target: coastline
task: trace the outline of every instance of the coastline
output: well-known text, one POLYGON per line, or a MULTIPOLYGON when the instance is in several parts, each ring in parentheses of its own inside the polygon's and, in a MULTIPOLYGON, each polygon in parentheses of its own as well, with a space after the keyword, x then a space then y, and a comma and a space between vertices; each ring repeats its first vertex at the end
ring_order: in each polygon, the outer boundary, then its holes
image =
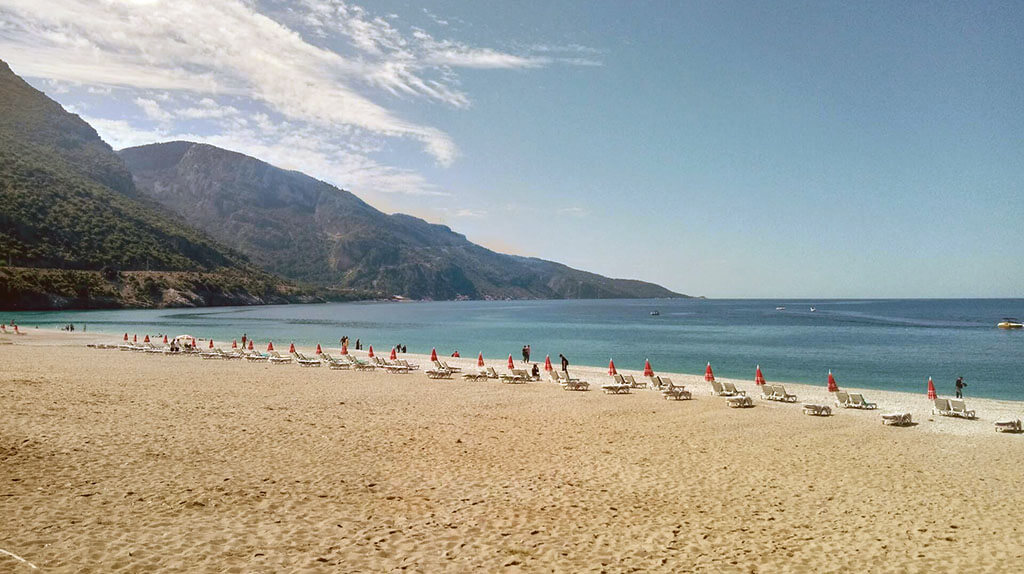
MULTIPOLYGON (((985 435, 994 434, 992 423, 996 420, 1024 419, 1024 401, 1005 400, 971 397, 969 391, 965 399, 968 407, 978 413, 975 420, 935 415, 931 412, 933 404, 924 393, 912 393, 840 386, 843 391, 862 393, 867 401, 877 403, 878 408, 873 410, 847 409, 835 408, 833 395, 828 392, 826 386, 768 379, 767 384, 783 384, 789 393, 798 395, 798 402, 789 404, 760 400, 760 388, 751 380, 715 376, 717 381, 733 383, 755 400, 757 406, 775 409, 791 409, 798 412, 803 404, 810 403, 833 406, 833 416, 853 416, 877 419, 881 413, 902 412, 911 414, 917 430, 932 433, 966 435, 985 435)), ((122 340, 114 334, 99 331, 82 333, 31 329, 30 332, 44 337, 28 337, 18 343, 49 345, 69 345, 95 343, 119 344, 122 340)), ((722 399, 711 395, 711 387, 704 379, 703 373, 697 374, 655 370, 655 375, 670 377, 676 385, 685 385, 696 397, 722 399)), ((607 367, 571 364, 569 369, 572 374, 591 382, 591 388, 599 391, 600 385, 611 382, 613 378, 607 374, 607 367)), ((464 372, 477 368, 475 357, 438 356, 464 372)), ((424 366, 430 366, 429 354, 401 353, 401 357, 424 366)), ((485 358, 485 364, 501 372, 507 371, 507 359, 485 358)), ((617 369, 620 374, 633 376, 639 381, 643 379, 641 370, 617 369)), ((297 344, 296 350, 311 356, 315 354, 315 348, 297 344)), ((350 354, 365 359, 368 351, 349 349, 350 354)), ((939 398, 953 396, 937 388, 939 398)), ((541 383, 548 383, 547 374, 542 370, 541 383)), ((513 356, 517 369, 524 365, 513 356)), ((553 368, 558 368, 557 361, 553 361, 553 368)), ((636 389, 640 392, 649 392, 648 389, 636 389)), ((337 349, 327 351, 337 355, 337 349)), ((543 359, 537 362, 543 368, 543 359)))

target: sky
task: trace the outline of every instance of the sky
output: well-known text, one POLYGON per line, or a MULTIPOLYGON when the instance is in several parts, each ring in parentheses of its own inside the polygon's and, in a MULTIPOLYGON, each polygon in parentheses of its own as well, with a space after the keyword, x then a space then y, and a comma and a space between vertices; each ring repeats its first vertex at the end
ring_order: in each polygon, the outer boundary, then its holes
POLYGON ((0 55, 21 77, 91 123, 113 148, 180 139, 207 142, 311 175, 351 191, 379 209, 421 216, 498 251, 551 259, 601 274, 652 281, 691 296, 779 298, 1024 297, 1024 3, 762 2, 477 2, 190 0, 0 0, 0 55))

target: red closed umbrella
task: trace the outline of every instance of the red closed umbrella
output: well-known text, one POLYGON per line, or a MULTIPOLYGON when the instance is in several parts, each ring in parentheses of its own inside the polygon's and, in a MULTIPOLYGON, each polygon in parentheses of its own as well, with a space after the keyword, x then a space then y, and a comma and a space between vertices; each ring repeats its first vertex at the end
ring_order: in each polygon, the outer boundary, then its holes
POLYGON ((133 343, 137 342, 137 334, 133 334, 133 343))
POLYGON ((548 356, 547 354, 545 361, 545 365, 544 369, 549 372, 553 370, 549 354, 548 356))
POLYGON ((123 341, 126 342, 128 341, 128 334, 126 333, 124 333, 123 341))
POLYGON ((191 339, 191 345, 193 349, 196 349, 197 347, 197 342, 195 338, 193 336, 191 339))
POLYGON ((249 350, 253 350, 254 349, 254 345, 252 340, 250 339, 248 344, 248 348, 249 350))
POLYGON ((214 348, 214 340, 212 339, 209 340, 209 345, 207 346, 211 349, 214 348))
POLYGON ((480 367, 484 367, 484 360, 481 351, 478 355, 477 366, 480 367))
POLYGON ((168 337, 165 335, 163 338, 163 343, 166 344, 168 343, 168 337))
POLYGON ((395 360, 397 359, 396 349, 393 347, 391 350, 390 356, 390 360, 394 361, 395 360))
POLYGON ((705 373, 705 381, 710 382, 714 382, 715 378, 713 372, 710 362, 708 362, 705 373))
POLYGON ((237 340, 233 340, 232 345, 232 349, 237 349, 238 345, 237 344, 237 340))
POLYGON ((437 361, 438 359, 437 360, 436 348, 432 348, 430 359, 432 361, 437 361))
POLYGON ((610 359, 609 364, 608 370, 608 374, 613 376, 617 374, 617 372, 614 363, 612 359, 610 359))
POLYGON ((828 392, 833 393, 840 390, 830 369, 828 375, 828 392))
POLYGON ((511 353, 508 358, 507 368, 510 370, 514 369, 514 362, 512 358, 512 357, 511 353))
POLYGON ((766 381, 759 366, 757 364, 755 375, 755 385, 762 385, 766 384, 766 381))
POLYGON ((290 345, 289 349, 289 353, 295 353, 295 347, 293 342, 291 342, 290 345))
POLYGON ((274 351, 274 349, 272 341, 270 341, 269 343, 268 341, 267 351, 270 352, 270 351, 274 351))
POLYGON ((316 347, 315 355, 321 355, 323 351, 322 350, 321 345, 318 343, 316 347))
POLYGON ((347 343, 346 343, 342 345, 341 349, 341 353, 342 355, 346 355, 348 354, 347 347, 347 343))
POLYGON ((647 377, 651 377, 654 376, 654 372, 650 364, 649 359, 645 359, 645 364, 644 368, 643 375, 647 377))
POLYGON ((368 357, 374 357, 374 354, 372 345, 371 344, 368 348, 368 357))
POLYGON ((937 393, 936 393, 933 381, 931 377, 929 377, 927 387, 927 395, 928 399, 932 399, 933 400, 937 398, 937 393))
POLYGON ((144 339, 144 343, 149 343, 150 341, 150 339, 148 335, 145 335, 144 339))

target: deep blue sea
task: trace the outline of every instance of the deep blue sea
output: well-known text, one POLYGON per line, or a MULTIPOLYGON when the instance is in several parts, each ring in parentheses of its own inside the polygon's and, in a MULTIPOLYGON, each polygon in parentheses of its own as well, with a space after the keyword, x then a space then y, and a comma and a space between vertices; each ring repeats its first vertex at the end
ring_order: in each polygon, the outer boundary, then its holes
POLYGON ((386 352, 395 344, 405 344, 410 352, 428 353, 433 346, 444 355, 458 349, 464 358, 482 352, 486 358, 520 357, 522 345, 531 344, 534 361, 564 353, 573 364, 603 366, 613 357, 619 369, 640 369, 649 357, 655 370, 699 374, 710 360, 717 376, 752 379, 758 363, 769 380, 823 385, 831 368, 841 386, 922 392, 930 375, 941 393, 952 393, 955 377, 965 376, 967 395, 1024 401, 1024 331, 1003 331, 994 326, 1002 317, 1024 317, 1024 299, 932 300, 677 300, 493 301, 380 303, 358 303, 186 309, 3 313, 0 320, 50 329, 72 322, 80 330, 84 322, 90 332, 191 335, 229 342, 245 333, 262 343, 313 345, 320 343, 334 349, 343 334, 386 352))

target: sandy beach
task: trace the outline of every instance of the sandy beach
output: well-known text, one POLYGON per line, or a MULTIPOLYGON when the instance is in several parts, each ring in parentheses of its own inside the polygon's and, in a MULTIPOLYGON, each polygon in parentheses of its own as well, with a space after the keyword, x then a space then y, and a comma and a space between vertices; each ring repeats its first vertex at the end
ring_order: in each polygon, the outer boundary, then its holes
MULTIPOLYGON (((800 403, 828 401, 824 387, 786 386, 801 402, 783 405, 760 400, 752 381, 736 381, 755 398, 755 409, 731 409, 697 376, 669 375, 695 392, 692 401, 668 401, 649 389, 625 395, 567 392, 548 382, 524 384, 428 380, 421 371, 406 375, 215 361, 86 348, 86 343, 115 341, 99 335, 32 331, 25 336, 0 335, 0 549, 24 560, 0 552, 0 571, 87 572, 217 571, 230 572, 461 572, 468 571, 625 572, 629 571, 698 572, 986 572, 1018 570, 1024 555, 1024 492, 1020 487, 1024 435, 994 433, 992 420, 1024 417, 1024 403, 968 399, 979 421, 932 416, 925 396, 865 390, 878 412, 839 410, 829 418, 804 416, 800 403), (881 425, 879 412, 910 410, 917 424, 902 429, 881 425)), ((570 369, 598 387, 610 378, 598 369, 570 369)), ((469 368, 473 359, 449 362, 469 368)), ((423 366, 427 357, 406 355, 423 366)))

